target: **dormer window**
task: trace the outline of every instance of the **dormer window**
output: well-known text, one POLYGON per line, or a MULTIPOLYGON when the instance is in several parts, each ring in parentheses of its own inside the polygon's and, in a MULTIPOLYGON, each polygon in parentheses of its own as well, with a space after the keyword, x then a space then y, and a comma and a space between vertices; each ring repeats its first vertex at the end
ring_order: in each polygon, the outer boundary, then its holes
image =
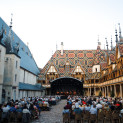
POLYGON ((29 57, 29 52, 27 52, 26 53, 29 57))
POLYGON ((24 45, 22 48, 23 51, 25 51, 24 45))
POLYGON ((52 73, 57 73, 55 67, 54 66, 50 66, 50 67, 47 74, 52 73))
POLYGON ((97 68, 95 68, 95 72, 97 72, 97 68))
POLYGON ((67 60, 66 65, 70 65, 68 61, 67 60))
POLYGON ((74 69, 74 74, 83 73, 84 73, 80 65, 76 66, 75 71, 74 69))
POLYGON ((65 66, 65 70, 68 71, 70 70, 70 65, 69 61, 67 61, 65 66))
POLYGON ((99 72, 100 72, 100 65, 94 65, 92 68, 92 73, 99 72))

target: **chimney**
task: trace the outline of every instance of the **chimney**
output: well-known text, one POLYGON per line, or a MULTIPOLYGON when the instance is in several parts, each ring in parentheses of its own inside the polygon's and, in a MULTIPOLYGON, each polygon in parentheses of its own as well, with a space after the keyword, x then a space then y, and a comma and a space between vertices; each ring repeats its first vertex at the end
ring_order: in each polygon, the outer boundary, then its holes
POLYGON ((63 42, 61 42, 61 55, 63 55, 63 42))

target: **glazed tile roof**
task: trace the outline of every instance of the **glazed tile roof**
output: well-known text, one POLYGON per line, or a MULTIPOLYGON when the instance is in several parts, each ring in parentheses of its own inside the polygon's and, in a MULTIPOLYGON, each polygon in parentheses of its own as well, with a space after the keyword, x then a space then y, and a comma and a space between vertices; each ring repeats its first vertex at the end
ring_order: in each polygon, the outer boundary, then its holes
POLYGON ((91 73, 91 75, 90 79, 99 79, 101 75, 101 73, 99 72, 94 72, 96 73, 91 73))
POLYGON ((123 57, 123 42, 118 45, 121 57, 122 55, 123 57))
POLYGON ((95 65, 99 64, 105 60, 105 55, 106 51, 104 52, 101 51, 103 50, 96 50, 96 52, 94 56, 94 60, 93 64, 95 65))
POLYGON ((36 90, 40 91, 46 89, 43 87, 39 84, 34 85, 25 83, 19 82, 19 90, 27 90, 38 91, 36 90))
POLYGON ((100 64, 101 70, 103 70, 107 69, 107 62, 101 62, 100 64))
POLYGON ((95 58, 96 60, 96 55, 94 54, 97 54, 98 56, 99 61, 104 61, 105 59, 105 52, 107 51, 103 50, 100 50, 98 54, 97 51, 98 50, 64 50, 63 53, 65 54, 61 55, 61 51, 59 50, 57 50, 53 55, 48 62, 41 71, 41 77, 44 78, 51 63, 53 62, 55 66, 59 72, 59 77, 71 76, 72 73, 75 68, 75 66, 79 63, 83 70, 87 77, 88 76, 90 75, 87 73, 92 73, 92 68, 95 58), (66 70, 65 66, 67 61, 68 61, 70 65, 66 70), (100 54, 100 56, 98 55, 100 54))
POLYGON ((109 57, 111 61, 111 63, 115 63, 115 51, 110 51, 109 56, 109 57))
MULTIPOLYGON (((36 75, 38 75, 40 72, 36 63, 28 47, 29 46, 26 46, 24 42, 12 31, 12 36, 13 44, 12 42, 13 47, 18 43, 20 44, 19 51, 17 55, 20 56, 21 60, 20 58, 20 64, 21 68, 25 69, 30 72, 36 75)), ((1 43, 5 45, 4 42, 5 41, 7 36, 8 36, 9 31, 9 27, 2 19, 1 17, 0 19, 0 30, 1 32, 2 25, 6 32, 6 35, 4 32, 3 37, 1 43)))

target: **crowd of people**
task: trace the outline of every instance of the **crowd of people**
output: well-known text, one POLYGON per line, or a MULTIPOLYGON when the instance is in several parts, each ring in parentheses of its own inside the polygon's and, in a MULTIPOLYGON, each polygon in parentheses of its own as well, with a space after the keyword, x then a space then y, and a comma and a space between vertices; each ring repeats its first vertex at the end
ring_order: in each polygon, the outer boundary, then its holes
POLYGON ((0 123, 6 123, 10 121, 10 122, 13 121, 18 123, 19 122, 28 123, 30 119, 35 119, 39 118, 40 115, 42 110, 43 105, 44 105, 46 106, 44 107, 49 109, 52 104, 56 104, 56 101, 57 103, 60 99, 60 96, 47 96, 43 97, 26 97, 25 99, 25 97, 19 100, 14 101, 13 99, 7 102, 8 103, 0 104, 0 123))
POLYGON ((75 119, 75 114, 82 114, 86 112, 89 112, 89 114, 95 114, 98 118, 98 113, 102 111, 104 112, 109 111, 112 113, 116 111, 117 111, 117 112, 119 115, 119 117, 122 117, 123 111, 123 99, 119 98, 114 98, 108 97, 110 98, 100 97, 88 97, 72 96, 68 96, 67 101, 65 107, 64 105, 63 114, 64 114, 68 113, 70 116, 71 117, 72 115, 72 119, 74 117, 75 119))

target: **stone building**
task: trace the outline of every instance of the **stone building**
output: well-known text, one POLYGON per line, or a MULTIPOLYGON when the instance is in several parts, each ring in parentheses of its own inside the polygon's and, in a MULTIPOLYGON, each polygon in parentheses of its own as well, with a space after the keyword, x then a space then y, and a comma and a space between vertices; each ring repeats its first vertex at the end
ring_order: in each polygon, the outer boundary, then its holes
POLYGON ((54 90, 53 92, 56 94, 80 94, 80 93, 76 91, 81 90, 83 91, 83 95, 89 96, 93 96, 93 95, 97 96, 101 95, 106 96, 112 96, 111 92, 112 94, 114 91, 114 96, 117 97, 123 97, 123 39, 121 35, 121 30, 119 30, 119 39, 117 33, 117 29, 116 32, 116 45, 114 48, 112 45, 112 40, 111 43, 111 47, 110 51, 108 48, 108 44, 106 41, 107 45, 107 49, 101 49, 101 42, 98 41, 97 49, 93 50, 64 50, 63 47, 63 43, 61 43, 61 50, 57 50, 52 56, 45 66, 44 67, 40 72, 39 79, 39 83, 42 83, 43 86, 47 88, 47 94, 52 94, 52 90, 54 90), (77 86, 76 86, 79 82, 81 83, 82 81, 83 85, 83 86, 78 85, 81 88, 77 88, 77 86), (78 82, 74 83, 73 82, 75 81, 78 80, 78 82), (73 84, 74 86, 71 85, 73 84))
POLYGON ((44 89, 41 85, 42 84, 37 84, 37 82, 39 71, 38 67, 30 51, 28 46, 26 46, 22 40, 12 31, 12 19, 9 27, 0 17, 0 103, 7 101, 10 99, 15 99, 13 100, 19 99, 23 97, 32 96, 40 96, 45 94, 44 89))

